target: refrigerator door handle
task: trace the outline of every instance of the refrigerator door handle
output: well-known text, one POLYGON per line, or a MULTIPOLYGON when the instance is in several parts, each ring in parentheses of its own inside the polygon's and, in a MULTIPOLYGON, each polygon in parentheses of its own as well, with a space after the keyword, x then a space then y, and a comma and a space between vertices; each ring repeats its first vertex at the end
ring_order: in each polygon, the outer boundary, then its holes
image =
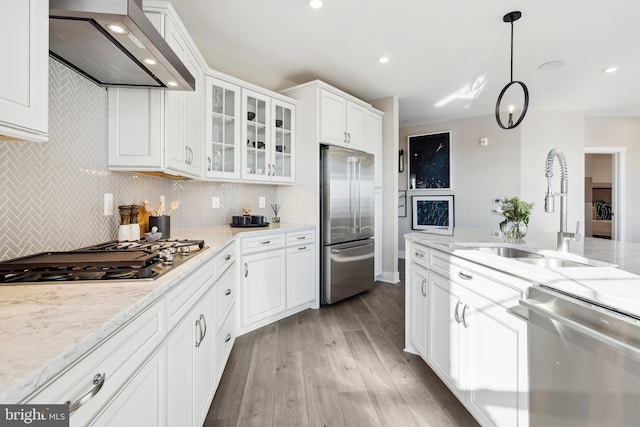
POLYGON ((357 227, 356 220, 357 216, 356 203, 356 197, 355 199, 356 189, 355 187, 356 183, 356 171, 355 162, 356 158, 354 156, 350 156, 347 161, 347 172, 348 194, 349 199, 348 204, 348 222, 350 229, 350 234, 355 234, 357 227))
POLYGON ((361 231, 362 218, 361 211, 361 184, 362 186, 361 177, 361 158, 357 157, 356 160, 357 175, 356 184, 356 201, 357 205, 356 209, 357 221, 357 225, 356 232, 359 234, 361 231))

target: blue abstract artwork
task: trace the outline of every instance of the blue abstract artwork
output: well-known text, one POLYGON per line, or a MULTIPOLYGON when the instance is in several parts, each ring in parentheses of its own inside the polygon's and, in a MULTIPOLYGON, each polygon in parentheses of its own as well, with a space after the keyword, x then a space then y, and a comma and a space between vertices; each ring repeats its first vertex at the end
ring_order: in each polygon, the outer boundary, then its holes
POLYGON ((409 189, 447 189, 451 188, 451 132, 441 132, 439 133, 409 136, 408 139, 410 155, 409 164, 409 189))

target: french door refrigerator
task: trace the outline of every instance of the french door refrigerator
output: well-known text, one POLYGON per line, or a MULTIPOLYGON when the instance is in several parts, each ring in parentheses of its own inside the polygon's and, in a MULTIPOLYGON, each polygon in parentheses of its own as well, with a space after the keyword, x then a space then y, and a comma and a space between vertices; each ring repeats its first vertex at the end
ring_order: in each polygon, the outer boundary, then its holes
POLYGON ((374 158, 371 154, 335 146, 320 145, 321 200, 320 205, 322 247, 321 260, 321 295, 323 304, 330 304, 372 288, 374 281, 374 158))

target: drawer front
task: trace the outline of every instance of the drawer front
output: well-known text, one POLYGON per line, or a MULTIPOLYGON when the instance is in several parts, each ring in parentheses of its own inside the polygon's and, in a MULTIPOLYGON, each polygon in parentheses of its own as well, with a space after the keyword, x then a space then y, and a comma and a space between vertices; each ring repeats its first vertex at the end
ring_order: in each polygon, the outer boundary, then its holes
POLYGON ((167 294, 167 298, 168 330, 171 330, 180 320, 195 304, 209 287, 207 285, 212 283, 215 275, 215 271, 214 266, 215 258, 208 261, 187 277, 167 294))
POLYGON ((235 302, 237 289, 237 281, 238 283, 237 275, 234 268, 228 268, 215 285, 214 295, 215 301, 215 306, 216 332, 219 330, 225 317, 228 313, 232 304, 235 302))
POLYGON ((429 249, 425 246, 413 243, 411 245, 411 251, 410 258, 412 262, 422 266, 428 269, 429 267, 429 263, 430 259, 429 254, 429 249))
POLYGON ((517 300, 522 297, 522 292, 508 283, 522 280, 499 272, 438 251, 432 250, 430 256, 431 271, 463 286, 469 290, 482 296, 501 306, 508 307, 517 304, 517 300))
POLYGON ((227 269, 231 265, 235 262, 236 256, 236 247, 235 242, 233 242, 227 246, 216 254, 214 257, 214 266, 216 278, 221 276, 227 269))
POLYGON ((251 253, 280 248, 283 248, 285 245, 285 235, 282 233, 275 233, 273 234, 263 235, 258 237, 254 237, 244 238, 242 242, 242 252, 246 254, 247 253, 251 253))
POLYGON ((233 305, 216 337, 215 350, 216 354, 215 359, 216 384, 222 376, 227 361, 235 341, 235 305, 233 305))
POLYGON ((80 407, 70 416, 71 425, 85 425, 87 420, 94 416, 122 387, 136 372, 138 368, 163 341, 166 334, 166 322, 163 302, 158 302, 144 312, 93 350, 49 384, 28 398, 28 402, 44 404, 74 402, 85 396, 92 390, 100 390, 80 407), (94 381, 97 375, 104 375, 104 380, 101 387, 94 381))
POLYGON ((315 230, 306 230, 304 231, 295 232, 287 233, 286 236, 287 246, 313 242, 315 241, 315 230))

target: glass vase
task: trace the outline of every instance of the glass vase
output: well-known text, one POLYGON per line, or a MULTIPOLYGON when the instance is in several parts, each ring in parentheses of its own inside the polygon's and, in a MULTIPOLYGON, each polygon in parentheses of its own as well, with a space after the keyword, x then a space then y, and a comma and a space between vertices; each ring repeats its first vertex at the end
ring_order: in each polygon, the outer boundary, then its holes
POLYGON ((526 235, 528 228, 527 224, 523 221, 508 222, 504 224, 501 224, 501 231, 505 234, 508 239, 513 240, 519 240, 523 239, 526 235))

